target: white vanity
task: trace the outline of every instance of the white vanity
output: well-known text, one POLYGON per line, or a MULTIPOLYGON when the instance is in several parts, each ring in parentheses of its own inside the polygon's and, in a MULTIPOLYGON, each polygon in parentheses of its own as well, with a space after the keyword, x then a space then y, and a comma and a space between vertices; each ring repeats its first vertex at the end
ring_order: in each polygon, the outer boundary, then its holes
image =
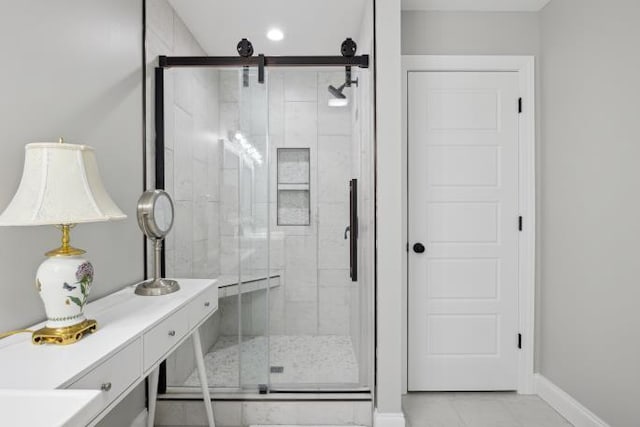
POLYGON ((86 305, 86 315, 98 321, 98 330, 77 343, 67 346, 33 345, 29 334, 17 335, 0 341, 0 398, 11 396, 13 404, 0 406, 3 425, 37 427, 24 412, 25 408, 30 408, 39 413, 47 427, 62 426, 95 425, 136 386, 149 376, 149 425, 153 425, 159 364, 191 335, 193 339, 208 418, 212 426, 213 420, 198 328, 218 308, 218 287, 216 280, 178 279, 181 290, 172 294, 155 297, 134 295, 134 285, 86 305), (56 423, 47 415, 48 411, 38 403, 49 396, 70 412, 60 415, 56 423), (77 390, 90 390, 84 394, 77 390), (68 390, 66 397, 63 390, 68 390))
POLYGON ((95 390, 4 390, 0 391, 0 414, 2 414, 2 426, 6 422, 12 425, 35 427, 64 426, 80 426, 87 425, 92 419, 95 414, 99 412, 101 406, 100 399, 101 391, 95 390))

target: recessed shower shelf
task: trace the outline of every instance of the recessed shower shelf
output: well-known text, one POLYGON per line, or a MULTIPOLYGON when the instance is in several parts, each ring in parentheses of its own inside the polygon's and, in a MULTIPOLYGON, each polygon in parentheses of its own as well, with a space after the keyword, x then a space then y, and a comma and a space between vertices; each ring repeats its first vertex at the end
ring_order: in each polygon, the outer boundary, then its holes
POLYGON ((302 147, 304 148, 277 148, 277 224, 280 226, 306 226, 310 225, 310 148, 302 147))

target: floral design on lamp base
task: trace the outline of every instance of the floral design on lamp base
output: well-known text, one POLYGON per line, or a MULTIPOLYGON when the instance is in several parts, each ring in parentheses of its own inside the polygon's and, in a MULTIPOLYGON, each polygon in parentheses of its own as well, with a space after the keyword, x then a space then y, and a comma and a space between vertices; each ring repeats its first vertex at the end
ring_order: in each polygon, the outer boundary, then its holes
POLYGON ((36 279, 36 285, 44 304, 47 317, 46 327, 33 333, 32 341, 37 344, 49 343, 60 344, 70 344, 79 340, 87 333, 94 332, 97 328, 96 320, 87 320, 84 314, 84 309, 90 292, 94 274, 93 265, 83 257, 76 254, 76 256, 52 256, 45 260, 38 269, 36 279))

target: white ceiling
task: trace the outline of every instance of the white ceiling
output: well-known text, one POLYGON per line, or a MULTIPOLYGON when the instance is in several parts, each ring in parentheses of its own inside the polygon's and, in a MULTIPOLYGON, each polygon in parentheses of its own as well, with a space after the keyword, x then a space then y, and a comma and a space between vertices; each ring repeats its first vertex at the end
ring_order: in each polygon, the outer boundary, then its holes
POLYGON ((366 5, 371 8, 371 0, 169 0, 176 11, 209 55, 221 55, 237 56, 236 45, 241 38, 248 38, 252 43, 256 54, 261 53, 268 55, 339 55, 341 42, 349 36, 357 40, 366 5), (266 34, 271 27, 278 27, 285 33, 285 39, 280 42, 274 42, 267 39, 266 34))
POLYGON ((537 11, 541 10, 551 0, 402 0, 402 10, 441 11, 537 11))

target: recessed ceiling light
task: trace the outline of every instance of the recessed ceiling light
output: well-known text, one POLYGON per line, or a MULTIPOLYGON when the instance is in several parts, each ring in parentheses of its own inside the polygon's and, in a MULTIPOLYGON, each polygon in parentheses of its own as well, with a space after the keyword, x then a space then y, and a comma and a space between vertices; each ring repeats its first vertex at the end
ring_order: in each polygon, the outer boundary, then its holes
POLYGON ((283 40, 284 36, 284 34, 281 29, 275 28, 271 28, 267 33, 267 38, 273 41, 279 41, 283 40))

